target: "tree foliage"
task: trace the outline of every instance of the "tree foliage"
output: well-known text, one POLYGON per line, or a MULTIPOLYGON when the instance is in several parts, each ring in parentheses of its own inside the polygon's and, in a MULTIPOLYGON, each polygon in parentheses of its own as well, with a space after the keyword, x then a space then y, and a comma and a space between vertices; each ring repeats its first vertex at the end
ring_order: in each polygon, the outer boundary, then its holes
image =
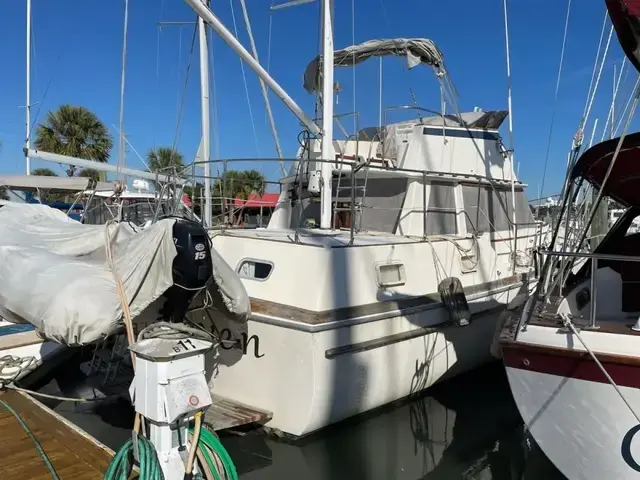
POLYGON ((224 197, 228 199, 240 198, 246 201, 252 193, 261 197, 265 191, 265 177, 258 171, 253 169, 243 171, 233 170, 229 170, 219 179, 214 183, 213 192, 213 196, 221 196, 224 190, 224 197))
POLYGON ((31 171, 31 175, 40 176, 51 176, 56 177, 58 176, 56 172, 55 173, 52 169, 46 168, 36 168, 31 171))
POLYGON ((78 173, 78 176, 81 177, 89 178, 96 182, 101 181, 102 177, 102 173, 98 170, 89 168, 85 168, 78 173))
MULTIPOLYGON (((43 151, 106 163, 109 159, 111 150, 113 146, 113 140, 107 128, 94 113, 84 107, 65 104, 60 106, 57 110, 48 112, 45 122, 39 124, 36 130, 36 138, 34 144, 36 148, 43 151)), ((70 166, 67 172, 69 176, 73 176, 75 172, 75 167, 70 166)))
POLYGON ((154 149, 150 149, 147 154, 147 161, 150 171, 162 173, 163 172, 170 173, 171 167, 176 167, 179 169, 184 166, 184 162, 183 155, 171 148, 167 147, 158 147, 154 149))

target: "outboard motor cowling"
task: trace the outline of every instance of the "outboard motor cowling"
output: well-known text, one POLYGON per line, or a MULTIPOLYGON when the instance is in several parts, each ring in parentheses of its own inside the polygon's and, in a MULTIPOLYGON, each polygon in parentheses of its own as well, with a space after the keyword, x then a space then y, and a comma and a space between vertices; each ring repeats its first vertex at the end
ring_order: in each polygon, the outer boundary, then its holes
POLYGON ((166 300, 160 312, 162 320, 173 322, 181 322, 185 316, 193 298, 197 293, 207 286, 212 277, 213 271, 210 249, 210 240, 206 231, 200 224, 183 218, 176 218, 173 228, 173 238, 177 253, 174 259, 172 271, 174 284, 164 294, 166 300))

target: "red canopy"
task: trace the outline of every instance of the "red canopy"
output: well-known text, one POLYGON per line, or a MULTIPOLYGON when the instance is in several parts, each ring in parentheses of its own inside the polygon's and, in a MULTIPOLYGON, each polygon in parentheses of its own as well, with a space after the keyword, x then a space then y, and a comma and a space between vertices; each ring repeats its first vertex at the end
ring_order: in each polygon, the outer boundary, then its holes
POLYGON ((280 194, 278 193, 266 193, 261 196, 253 194, 250 194, 248 199, 246 200, 236 197, 234 200, 234 206, 239 207, 243 206, 246 208, 259 208, 260 206, 274 208, 276 207, 280 194))
MULTIPOLYGON (((626 135, 618 156, 603 190, 604 194, 610 197, 626 206, 640 206, 640 133, 626 135)), ((576 162, 571 174, 572 180, 581 177, 597 188, 601 188, 619 142, 620 138, 615 138, 596 145, 587 150, 576 162)))
POLYGON ((624 52, 630 61, 639 72, 640 69, 640 0, 605 0, 609 15, 618 37, 619 42, 624 52))

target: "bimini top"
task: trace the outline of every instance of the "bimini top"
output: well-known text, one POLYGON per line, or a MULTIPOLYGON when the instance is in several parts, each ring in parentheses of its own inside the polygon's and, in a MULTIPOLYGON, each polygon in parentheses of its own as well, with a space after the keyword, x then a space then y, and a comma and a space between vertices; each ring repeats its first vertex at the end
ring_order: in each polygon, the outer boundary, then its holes
MULTIPOLYGON (((424 38, 397 38, 393 39, 382 39, 370 40, 361 44, 350 46, 334 52, 334 67, 351 66, 360 63, 374 56, 406 56, 409 70, 420 63, 444 69, 444 62, 443 55, 432 40, 424 38)), ((304 75, 304 88, 310 93, 319 90, 322 83, 321 77, 322 67, 322 57, 318 56, 307 65, 304 75)))
POLYGON ((606 5, 613 25, 616 31, 620 45, 629 60, 640 73, 640 0, 606 0, 606 5))
MULTIPOLYGON (((626 206, 640 206, 640 133, 626 135, 608 179, 603 189, 603 194, 626 206)), ((598 144, 587 150, 577 161, 571 172, 571 179, 583 178, 590 184, 599 189, 601 188, 619 142, 619 137, 598 144)))

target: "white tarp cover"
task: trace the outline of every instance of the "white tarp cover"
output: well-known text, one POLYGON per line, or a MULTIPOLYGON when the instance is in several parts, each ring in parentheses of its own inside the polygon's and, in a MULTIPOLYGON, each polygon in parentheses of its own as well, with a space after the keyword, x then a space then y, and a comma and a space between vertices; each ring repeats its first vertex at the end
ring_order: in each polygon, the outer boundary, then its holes
MULTIPOLYGON (((373 56, 385 56, 389 55, 406 56, 409 70, 422 63, 428 65, 444 69, 444 62, 443 55, 433 41, 426 38, 395 38, 393 39, 375 39, 357 45, 353 45, 334 52, 334 67, 351 66, 360 63, 373 56)), ((322 83, 321 75, 322 67, 322 57, 318 56, 308 64, 304 74, 304 88, 310 93, 319 90, 322 83)))
MULTIPOLYGON (((113 332, 122 318, 122 311, 113 276, 106 262, 105 225, 83 225, 57 210, 42 205, 12 204, 0 208, 0 315, 10 322, 31 323, 47 338, 66 345, 83 345, 97 340, 113 332)), ((172 232, 173 220, 162 220, 136 234, 127 224, 110 225, 114 263, 124 285, 132 316, 136 316, 173 284, 172 263, 176 253, 172 232)))

